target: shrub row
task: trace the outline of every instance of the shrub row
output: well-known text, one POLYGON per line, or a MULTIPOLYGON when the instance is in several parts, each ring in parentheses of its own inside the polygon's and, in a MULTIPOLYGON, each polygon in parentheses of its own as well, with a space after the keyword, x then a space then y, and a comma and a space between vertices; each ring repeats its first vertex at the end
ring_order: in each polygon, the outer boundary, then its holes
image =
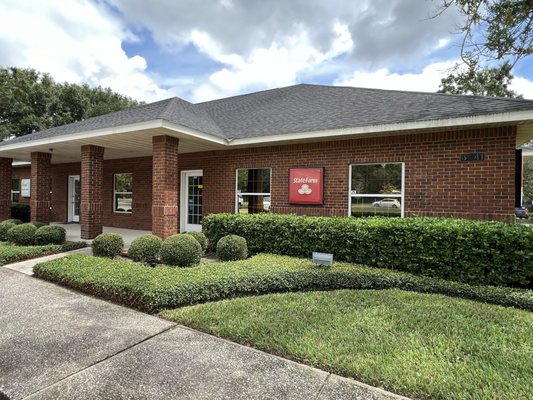
POLYGON ((53 245, 25 246, 18 246, 4 245, 0 244, 0 266, 16 262, 52 254, 61 253, 86 247, 86 242, 70 242, 60 245, 53 245))
POLYGON ((18 245, 26 246, 34 244, 40 245, 55 244, 64 244, 66 233, 64 228, 57 226, 51 226, 36 222, 34 223, 23 223, 19 220, 13 219, 0 222, 0 241, 8 241, 18 245))
POLYGON ((533 311, 533 290, 516 290, 504 287, 476 286, 434 278, 393 271, 342 263, 337 263, 331 268, 314 267, 308 260, 274 255, 259 255, 244 261, 211 264, 190 268, 146 268, 143 264, 79 255, 76 255, 40 264, 33 269, 36 276, 145 311, 152 312, 198 303, 248 295, 254 295, 278 292, 343 289, 387 289, 391 288, 428 293, 437 293, 533 311))
POLYGON ((323 217, 305 217, 290 215, 262 214, 249 215, 221 214, 211 214, 203 218, 203 227, 210 242, 215 243, 222 237, 231 234, 242 236, 247 240, 250 253, 271 253, 302 257, 311 257, 313 251, 333 253, 335 260, 360 263, 375 267, 391 268, 413 273, 459 281, 471 284, 522 286, 530 286, 533 279, 533 229, 517 224, 437 218, 372 218, 366 219, 323 217))

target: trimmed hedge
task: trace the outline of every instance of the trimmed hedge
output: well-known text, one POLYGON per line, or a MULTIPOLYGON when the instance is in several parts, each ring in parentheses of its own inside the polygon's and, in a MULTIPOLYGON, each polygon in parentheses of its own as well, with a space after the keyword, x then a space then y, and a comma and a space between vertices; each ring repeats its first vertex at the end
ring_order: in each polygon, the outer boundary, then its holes
POLYGON ((150 234, 144 235, 137 238, 132 242, 128 250, 128 257, 135 261, 144 263, 150 265, 155 265, 158 261, 158 259, 161 248, 163 242, 162 239, 155 235, 150 234))
POLYGON ((169 237, 163 242, 160 253, 161 262, 162 262, 168 265, 183 267, 187 267, 195 265, 200 262, 202 255, 202 248, 198 241, 191 234, 177 234, 169 237))
POLYGON ((86 242, 81 241, 79 242, 68 242, 61 245, 54 245, 54 244, 38 246, 18 246, 0 243, 0 266, 25 260, 44 256, 54 254, 66 252, 83 248, 87 246, 86 242))
POLYGON ((0 241, 6 241, 7 239, 7 234, 9 230, 17 225, 17 224, 10 221, 11 220, 7 220, 0 223, 0 241))
POLYGON ((145 311, 152 312, 198 303, 248 295, 254 295, 278 292, 343 289, 387 289, 392 288, 420 292, 442 294, 533 311, 533 291, 487 286, 471 286, 463 283, 393 271, 337 262, 332 268, 315 267, 309 260, 273 255, 259 255, 243 261, 208 264, 191 268, 174 268, 170 267, 148 268, 142 264, 129 262, 120 259, 112 260, 82 255, 74 255, 36 265, 33 270, 36 276, 145 311))
POLYGON ((24 246, 30 245, 34 243, 34 238, 37 228, 33 224, 29 223, 22 224, 16 225, 7 231, 6 238, 9 242, 19 245, 24 246))
POLYGON ((359 263, 375 267, 398 269, 407 272, 459 281, 471 284, 519 286, 526 287, 533 282, 533 229, 521 225, 495 222, 434 218, 374 218, 362 219, 339 217, 305 217, 290 215, 264 214, 243 215, 233 214, 211 214, 203 218, 203 227, 209 240, 214 244, 222 237, 232 233, 246 238, 250 254, 271 253, 310 258, 313 251, 333 253, 335 260, 359 263))
POLYGON ((37 229, 35 233, 34 240, 36 245, 57 244, 64 244, 66 236, 66 230, 62 227, 56 226, 45 225, 37 229))
POLYGON ((188 234, 192 236, 197 240, 200 245, 202 249, 202 252, 205 253, 207 249, 208 245, 208 241, 207 238, 204 233, 200 232, 193 231, 191 232, 187 232, 188 234))
POLYGON ((104 257, 113 258, 120 255, 122 251, 124 246, 124 242, 122 237, 120 234, 112 233, 102 233, 96 237, 93 241, 91 245, 94 255, 104 257))
POLYGON ((235 235, 228 235, 221 238, 218 242, 216 248, 216 254, 218 258, 222 261, 234 261, 246 259, 248 255, 247 244, 246 240, 243 237, 235 235))

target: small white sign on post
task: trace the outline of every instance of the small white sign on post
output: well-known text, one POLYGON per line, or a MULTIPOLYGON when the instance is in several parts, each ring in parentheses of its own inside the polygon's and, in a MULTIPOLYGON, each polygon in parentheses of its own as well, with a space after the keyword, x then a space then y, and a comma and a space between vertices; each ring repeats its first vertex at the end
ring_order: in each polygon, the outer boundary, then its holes
POLYGON ((23 197, 27 198, 31 197, 31 180, 29 179, 21 179, 21 197, 23 197))
POLYGON ((323 266, 331 266, 333 263, 333 254, 317 252, 313 252, 312 255, 312 259, 315 264, 323 266))

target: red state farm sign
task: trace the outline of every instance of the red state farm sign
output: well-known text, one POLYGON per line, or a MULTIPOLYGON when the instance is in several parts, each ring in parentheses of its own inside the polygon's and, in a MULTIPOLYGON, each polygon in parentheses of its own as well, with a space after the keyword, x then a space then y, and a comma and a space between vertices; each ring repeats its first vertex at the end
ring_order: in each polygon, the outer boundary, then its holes
POLYGON ((323 168, 291 168, 289 171, 289 203, 294 204, 323 204, 323 168))

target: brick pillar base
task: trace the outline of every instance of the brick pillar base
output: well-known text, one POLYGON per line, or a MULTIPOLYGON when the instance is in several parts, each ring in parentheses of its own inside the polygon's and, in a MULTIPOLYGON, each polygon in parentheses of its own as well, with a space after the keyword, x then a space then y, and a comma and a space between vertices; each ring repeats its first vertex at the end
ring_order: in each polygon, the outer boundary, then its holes
POLYGON ((179 192, 178 185, 178 149, 179 139, 168 136, 155 136, 153 140, 152 193, 152 232, 163 239, 178 232, 179 220, 179 215, 178 196, 179 192))
POLYGON ((46 224, 50 222, 50 208, 51 202, 50 198, 51 182, 51 176, 50 172, 51 168, 51 159, 52 155, 49 153, 33 152, 31 154, 31 191, 30 195, 31 221, 44 223, 46 224))
POLYGON ((0 221, 6 220, 11 218, 11 199, 12 177, 12 158, 0 158, 0 221))
POLYGON ((81 239, 92 239, 102 233, 103 222, 102 213, 103 165, 104 148, 92 145, 83 145, 81 148, 81 192, 80 213, 81 235, 81 239))

